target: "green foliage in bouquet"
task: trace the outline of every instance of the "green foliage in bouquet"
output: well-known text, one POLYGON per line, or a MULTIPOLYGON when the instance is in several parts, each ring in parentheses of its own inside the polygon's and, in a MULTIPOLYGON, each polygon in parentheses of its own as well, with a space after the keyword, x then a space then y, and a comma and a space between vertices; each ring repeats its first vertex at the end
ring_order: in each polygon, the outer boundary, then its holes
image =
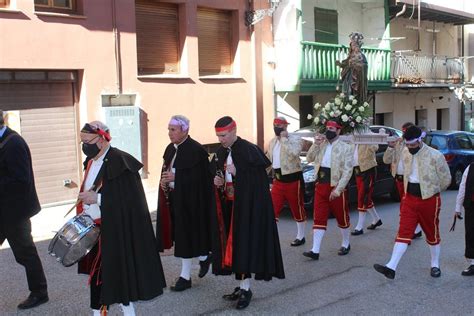
MULTIPOLYGON (((355 131, 362 132, 367 129, 368 126, 372 117, 372 110, 368 103, 366 102, 359 104, 358 100, 352 95, 347 96, 341 93, 324 105, 317 103, 314 106, 315 114, 313 122, 314 125, 319 132, 323 133, 326 129, 325 125, 328 120, 333 120, 338 122, 342 127, 342 134, 348 134, 352 133, 355 131)), ((308 119, 312 119, 314 117, 309 114, 308 119)))

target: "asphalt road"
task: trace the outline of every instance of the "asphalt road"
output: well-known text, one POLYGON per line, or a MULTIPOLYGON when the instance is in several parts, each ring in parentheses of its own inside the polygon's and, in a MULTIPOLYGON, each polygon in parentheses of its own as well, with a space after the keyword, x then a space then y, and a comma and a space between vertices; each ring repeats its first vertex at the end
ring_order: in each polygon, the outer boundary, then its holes
MULTIPOLYGON (((170 292, 168 288, 163 295, 151 301, 135 303, 137 315, 235 314, 284 315, 307 314, 338 315, 346 314, 363 315, 463 315, 474 314, 472 296, 474 289, 474 277, 464 277, 459 273, 468 266, 464 258, 464 229, 462 221, 454 233, 449 231, 457 191, 449 191, 442 194, 442 209, 440 221, 441 239, 441 264, 442 276, 437 279, 430 277, 430 256, 427 244, 421 239, 414 241, 399 264, 395 280, 388 280, 371 268, 374 263, 386 263, 390 256, 398 224, 398 204, 390 202, 386 199, 376 200, 376 206, 384 224, 375 231, 367 231, 364 235, 351 238, 351 253, 343 257, 336 255, 340 242, 340 233, 333 218, 329 222, 328 231, 323 242, 319 261, 314 261, 302 256, 302 252, 310 249, 312 240, 311 223, 307 223, 306 245, 297 248, 288 246, 295 236, 296 225, 288 215, 280 219, 279 229, 286 274, 286 279, 268 282, 252 280, 251 287, 254 295, 250 306, 243 311, 235 310, 234 305, 221 299, 222 295, 232 291, 237 284, 233 277, 217 277, 210 274, 201 280, 197 276, 199 267, 198 262, 194 262, 192 275, 193 287, 181 293, 170 292)), ((76 267, 64 268, 46 253, 51 234, 48 223, 62 222, 60 211, 53 209, 44 211, 33 220, 33 226, 39 252, 45 268, 49 285, 49 302, 29 311, 17 311, 16 305, 28 295, 24 269, 15 262, 10 249, 5 244, 0 250, 0 280, 1 284, 0 315, 90 315, 87 277, 76 275, 76 267)), ((167 253, 162 259, 168 285, 180 274, 180 260, 167 253)), ((121 315, 119 306, 111 306, 111 315, 121 315)), ((357 213, 352 211, 352 225, 357 223, 357 213)))

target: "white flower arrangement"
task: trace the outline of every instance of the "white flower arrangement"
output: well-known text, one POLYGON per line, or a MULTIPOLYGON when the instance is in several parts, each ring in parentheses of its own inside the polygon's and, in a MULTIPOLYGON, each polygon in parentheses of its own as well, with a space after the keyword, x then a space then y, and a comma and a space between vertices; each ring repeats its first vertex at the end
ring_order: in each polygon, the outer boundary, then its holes
MULTIPOLYGON (((347 96, 341 93, 336 96, 334 100, 327 102, 323 107, 320 103, 316 103, 314 106, 315 111, 313 117, 313 123, 320 132, 322 132, 326 129, 325 125, 328 120, 337 120, 342 126, 342 133, 351 133, 355 130, 360 131, 365 130, 369 124, 372 116, 372 109, 366 101, 361 106, 357 98, 351 95, 347 96)), ((308 119, 310 119, 310 115, 308 115, 308 119)))

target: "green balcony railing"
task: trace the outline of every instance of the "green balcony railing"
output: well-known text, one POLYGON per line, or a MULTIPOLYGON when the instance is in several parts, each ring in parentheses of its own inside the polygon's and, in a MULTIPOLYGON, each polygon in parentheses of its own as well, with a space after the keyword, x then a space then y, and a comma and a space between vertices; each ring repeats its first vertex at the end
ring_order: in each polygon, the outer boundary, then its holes
MULTIPOLYGON (((347 46, 314 42, 302 41, 302 63, 300 73, 300 89, 302 92, 321 91, 335 91, 340 75, 341 68, 336 65, 336 60, 342 61, 347 57, 349 50, 347 46)), ((390 75, 391 55, 391 51, 387 49, 367 48, 361 48, 367 59, 368 65, 368 90, 385 90, 390 89, 391 85, 390 75)))

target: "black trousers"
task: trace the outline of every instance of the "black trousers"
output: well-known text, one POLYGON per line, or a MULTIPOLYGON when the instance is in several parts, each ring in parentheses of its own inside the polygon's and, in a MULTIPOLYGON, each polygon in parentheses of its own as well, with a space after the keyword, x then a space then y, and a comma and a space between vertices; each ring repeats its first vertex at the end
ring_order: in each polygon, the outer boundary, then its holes
POLYGON ((466 209, 465 210, 465 244, 466 242, 465 249, 465 257, 469 259, 474 259, 474 203, 472 203, 471 207, 466 209))
POLYGON ((29 291, 35 294, 43 295, 47 293, 47 283, 42 264, 37 252, 31 233, 31 222, 29 218, 15 223, 0 223, 0 241, 7 240, 13 252, 16 262, 25 267, 29 291))
POLYGON ((102 304, 100 303, 101 293, 101 283, 100 272, 98 271, 93 274, 93 275, 90 281, 90 305, 91 309, 95 309, 98 310, 101 308, 102 304))

